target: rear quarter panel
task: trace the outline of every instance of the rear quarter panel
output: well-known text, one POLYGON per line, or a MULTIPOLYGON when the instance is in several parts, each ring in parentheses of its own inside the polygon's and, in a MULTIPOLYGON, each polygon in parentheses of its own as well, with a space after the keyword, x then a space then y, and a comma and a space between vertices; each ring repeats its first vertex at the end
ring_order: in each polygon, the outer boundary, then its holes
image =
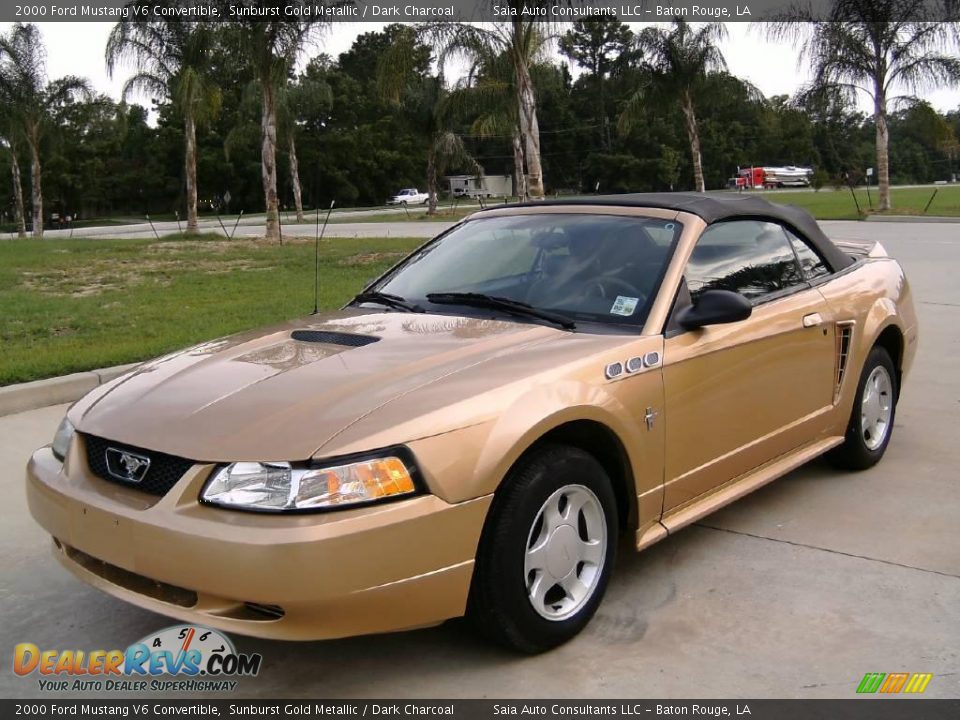
POLYGON ((892 360, 900 370, 902 379, 906 379, 916 351, 918 334, 917 322, 910 285, 901 267, 894 259, 887 257, 871 257, 857 261, 855 265, 818 287, 835 314, 837 323, 852 321, 854 325, 850 354, 840 390, 832 434, 843 434, 850 414, 858 382, 867 356, 881 334, 889 327, 894 326, 902 336, 902 352, 892 360))

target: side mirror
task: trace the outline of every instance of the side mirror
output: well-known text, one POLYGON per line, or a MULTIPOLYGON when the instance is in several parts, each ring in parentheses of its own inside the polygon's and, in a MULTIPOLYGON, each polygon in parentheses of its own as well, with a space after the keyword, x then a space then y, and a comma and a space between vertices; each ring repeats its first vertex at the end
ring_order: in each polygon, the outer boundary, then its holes
POLYGON ((714 289, 704 291, 699 297, 694 305, 685 308, 677 315, 677 322, 685 329, 691 330, 711 325, 737 322, 749 318, 752 312, 752 305, 748 299, 739 293, 727 290, 714 289))

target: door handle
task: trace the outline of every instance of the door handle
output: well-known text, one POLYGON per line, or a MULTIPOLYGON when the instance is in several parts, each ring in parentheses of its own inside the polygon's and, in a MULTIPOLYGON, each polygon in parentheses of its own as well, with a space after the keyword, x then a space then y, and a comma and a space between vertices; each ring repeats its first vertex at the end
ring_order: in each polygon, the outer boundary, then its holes
POLYGON ((802 320, 803 327, 807 328, 814 327, 818 326, 822 324, 822 318, 820 313, 812 313, 804 316, 802 320))

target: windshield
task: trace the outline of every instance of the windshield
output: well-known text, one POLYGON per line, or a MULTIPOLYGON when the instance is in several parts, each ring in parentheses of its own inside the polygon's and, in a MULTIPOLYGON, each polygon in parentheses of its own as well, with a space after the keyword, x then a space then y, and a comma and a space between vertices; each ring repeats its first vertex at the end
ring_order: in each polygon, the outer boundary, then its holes
MULTIPOLYGON (((545 213, 541 214, 472 219, 411 255, 369 289, 401 297, 433 312, 450 312, 450 304, 431 303, 427 296, 436 293, 476 293, 514 300, 579 321, 638 325, 643 324, 682 226, 678 222, 651 218, 602 215, 545 213)), ((463 313, 478 313, 478 309, 463 307, 463 313)))

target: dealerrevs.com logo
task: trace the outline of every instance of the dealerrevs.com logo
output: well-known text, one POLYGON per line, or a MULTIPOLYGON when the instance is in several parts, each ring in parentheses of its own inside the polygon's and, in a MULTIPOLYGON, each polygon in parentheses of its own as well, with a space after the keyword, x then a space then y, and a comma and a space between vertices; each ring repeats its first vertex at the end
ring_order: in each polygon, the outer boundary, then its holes
POLYGON ((44 691, 233 691, 238 683, 233 677, 258 675, 262 661, 262 655, 237 653, 232 641, 224 634, 216 630, 197 625, 176 625, 147 636, 123 650, 42 650, 34 643, 21 643, 15 646, 13 668, 16 675, 24 677, 38 675, 39 690, 44 691), (181 679, 160 679, 162 675, 181 679))

